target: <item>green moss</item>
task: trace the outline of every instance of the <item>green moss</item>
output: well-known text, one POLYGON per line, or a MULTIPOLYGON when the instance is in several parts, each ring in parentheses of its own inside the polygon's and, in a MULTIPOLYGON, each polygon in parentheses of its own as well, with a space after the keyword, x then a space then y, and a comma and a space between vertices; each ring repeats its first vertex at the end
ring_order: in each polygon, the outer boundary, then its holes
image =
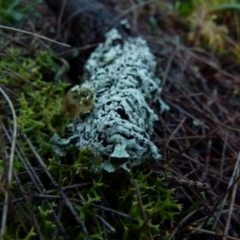
MULTIPOLYGON (((61 99, 64 94, 64 90, 67 85, 60 80, 56 81, 52 80, 62 65, 58 66, 56 58, 46 51, 40 51, 29 54, 16 48, 11 48, 9 51, 9 56, 6 56, 2 59, 1 64, 3 72, 3 76, 0 80, 0 84, 3 84, 10 91, 14 92, 14 103, 18 116, 18 127, 22 133, 27 133, 39 153, 43 155, 49 153, 51 146, 49 142, 49 137, 55 132, 60 132, 62 133, 68 121, 69 121, 60 110, 60 105, 61 99), (13 61, 13 58, 18 60, 18 62, 13 61), (46 62, 46 54, 48 59, 46 62), (21 60, 21 64, 17 63, 21 60)), ((25 143, 22 143, 24 150, 28 147, 24 148, 25 143)))
MULTIPOLYGON (((176 214, 180 212, 181 206, 174 200, 174 189, 169 189, 164 179, 160 179, 147 170, 133 169, 128 173, 118 173, 110 174, 100 171, 100 167, 104 159, 88 147, 82 149, 72 148, 67 149, 67 155, 58 159, 53 153, 49 140, 53 133, 57 132, 62 135, 66 132, 65 128, 69 120, 60 110, 61 101, 67 84, 64 81, 64 74, 68 67, 64 60, 58 59, 52 52, 42 51, 29 52, 21 49, 12 48, 8 50, 10 54, 1 59, 1 65, 2 74, 0 78, 0 83, 8 93, 12 100, 17 113, 19 134, 17 139, 18 143, 33 167, 40 167, 32 157, 32 153, 21 134, 26 134, 31 141, 38 153, 46 163, 47 169, 60 187, 66 187, 73 184, 89 182, 84 188, 71 190, 66 193, 78 216, 87 229, 92 239, 104 239, 104 234, 108 235, 110 239, 148 239, 148 234, 145 225, 148 225, 153 236, 167 236, 168 232, 164 232, 165 224, 174 221, 176 214), (135 183, 136 181, 142 201, 142 207, 148 220, 144 222, 135 183), (129 218, 101 210, 100 206, 129 215, 129 218), (101 217, 107 222, 109 226, 103 224, 101 217)), ((43 199, 33 198, 31 212, 34 216, 41 232, 47 239, 51 239, 56 226, 52 208, 56 214, 63 199, 43 199), (47 201, 51 204, 52 210, 46 202, 47 201)), ((19 210, 18 215, 9 216, 8 228, 6 239, 33 239, 36 233, 36 229, 32 229, 32 223, 19 210), (20 218, 26 227, 27 231, 21 229, 20 218)), ((84 234, 73 218, 67 207, 64 206, 60 220, 62 225, 71 239, 86 239, 84 234)), ((25 169, 19 158, 15 157, 14 167, 17 173, 23 172, 23 176, 19 174, 21 183, 24 189, 31 189, 34 193, 35 187, 26 175, 25 169)), ((12 128, 10 111, 4 103, 0 110, 4 117, 5 124, 12 128)), ((22 193, 14 181, 12 191, 16 198, 22 198, 22 193)), ((52 185, 40 174, 47 190, 54 189, 52 185)), ((29 205, 22 201, 20 206, 28 212, 29 205)), ((59 232, 59 239, 64 239, 63 233, 59 232)), ((60 196, 57 190, 53 195, 60 196)), ((4 201, 2 194, 0 202, 4 201)))
POLYGON ((129 184, 127 188, 121 190, 122 194, 119 197, 121 200, 120 206, 122 207, 124 211, 128 211, 130 216, 131 216, 137 219, 136 223, 125 218, 122 222, 125 228, 125 232, 124 235, 130 235, 126 233, 131 229, 132 230, 140 231, 138 233, 141 239, 147 239, 148 235, 146 229, 143 225, 148 224, 149 227, 153 236, 158 236, 161 231, 161 228, 166 221, 174 221, 175 215, 179 213, 181 209, 181 205, 177 203, 174 199, 174 189, 168 189, 165 180, 154 177, 152 172, 145 173, 141 172, 137 172, 132 174, 132 176, 129 180, 129 184), (145 213, 148 220, 146 224, 142 216, 140 204, 137 195, 137 190, 134 181, 136 181, 142 201, 142 207, 145 213), (128 210, 125 207, 127 201, 128 203, 128 210))
MULTIPOLYGON (((32 158, 32 153, 24 138, 21 137, 23 133, 29 138, 40 156, 46 159, 52 155, 52 148, 49 142, 50 136, 55 132, 59 132, 63 133, 69 119, 63 115, 60 110, 60 102, 64 93, 65 88, 68 84, 64 83, 64 75, 58 81, 54 81, 55 76, 62 67, 61 60, 48 51, 35 51, 31 52, 26 50, 15 48, 10 48, 3 52, 0 61, 0 71, 1 69, 0 83, 12 101, 17 115, 17 122, 18 130, 17 143, 19 147, 24 153, 33 166, 37 166, 36 162, 32 158), (49 60, 46 64, 46 55, 49 60)), ((3 239, 33 239, 37 231, 32 228, 32 224, 26 218, 20 211, 15 215, 8 214, 9 220, 7 227, 7 231, 3 239), (26 227, 26 229, 21 228, 23 223, 26 227), (30 232, 25 232, 27 228, 30 232)), ((44 235, 49 236, 55 228, 55 224, 49 216, 52 214, 45 204, 35 204, 32 210, 38 222, 40 228, 44 235)), ((22 172, 24 175, 19 174, 20 181, 24 188, 29 189, 34 189, 33 184, 28 178, 24 177, 26 170, 20 159, 18 154, 15 154, 14 161, 14 170, 18 173, 22 172)), ((5 125, 12 129, 12 116, 7 104, 1 104, 0 109, 5 125)), ((22 198, 22 193, 14 180, 13 182, 12 192, 16 198, 22 198)), ((4 195, 1 193, 0 200, 4 203, 4 195)), ((22 207, 27 209, 28 207, 23 202, 22 207)), ((1 171, 5 166, 0 166, 1 171)))
POLYGON ((32 8, 37 5, 41 2, 41 0, 37 0, 31 1, 32 2, 25 4, 21 2, 23 1, 17 0, 0 0, 0 22, 10 24, 18 22, 22 20, 27 13, 29 18, 30 15, 36 15, 36 11, 32 11, 32 8))
MULTIPOLYGON (((94 175, 90 167, 96 159, 91 149, 85 149, 80 151, 76 149, 71 148, 72 155, 67 154, 66 158, 71 161, 67 165, 62 163, 65 159, 52 159, 48 168, 52 175, 58 180, 59 184, 63 187, 74 178, 77 183, 92 181, 91 183, 83 188, 80 196, 77 196, 75 191, 69 193, 68 197, 72 199, 82 199, 77 202, 72 203, 81 220, 85 225, 89 231, 92 239, 104 239, 103 226, 97 215, 101 215, 102 211, 96 205, 104 206, 110 209, 118 211, 129 216, 129 218, 122 217, 114 215, 118 220, 116 223, 112 218, 112 214, 107 211, 104 214, 106 221, 116 230, 116 234, 106 227, 105 229, 109 235, 110 239, 148 239, 148 234, 145 225, 149 226, 152 236, 166 236, 166 240, 169 233, 164 230, 167 223, 173 222, 181 211, 181 206, 174 198, 174 189, 169 189, 165 180, 156 177, 153 172, 146 170, 138 170, 132 169, 130 173, 122 172, 118 172, 110 174, 104 171, 94 175), (136 190, 135 181, 136 181, 142 201, 142 206, 148 220, 146 224, 143 218, 141 209, 136 190)), ((69 222, 63 223, 75 237, 76 232, 76 228, 68 226, 69 222)), ((85 239, 83 232, 76 239, 85 239)))

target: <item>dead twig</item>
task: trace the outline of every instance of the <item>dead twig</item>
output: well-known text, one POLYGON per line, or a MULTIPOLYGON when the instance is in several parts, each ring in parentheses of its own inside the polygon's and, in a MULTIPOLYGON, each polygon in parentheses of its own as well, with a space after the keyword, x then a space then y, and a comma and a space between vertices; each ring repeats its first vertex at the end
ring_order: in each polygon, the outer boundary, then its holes
POLYGON ((135 189, 137 196, 138 203, 142 214, 143 219, 146 224, 145 225, 148 235, 148 239, 151 240, 153 240, 153 235, 152 237, 151 231, 149 227, 148 223, 147 219, 148 220, 144 209, 142 200, 140 191, 139 190, 138 184, 136 179, 134 179, 134 183, 135 189))
MULTIPOLYGON (((16 150, 15 150, 18 157, 26 170, 27 173, 37 190, 40 194, 45 193, 47 192, 40 179, 36 172, 28 160, 18 143, 15 145, 17 146, 16 150)), ((48 207, 52 212, 54 218, 59 228, 64 235, 65 239, 69 239, 69 237, 66 232, 62 224, 56 215, 54 210, 51 204, 46 200, 48 207)), ((22 186, 21 188, 20 180, 18 180, 16 173, 16 181, 19 182, 19 186, 22 193, 23 198, 19 199, 14 199, 10 202, 15 203, 25 200, 27 204, 28 202, 29 204, 29 196, 26 197, 26 190, 25 192, 22 186)), ((3 129, 6 136, 10 143, 11 139, 10 136, 7 131, 3 124, 3 129)), ((34 214, 31 211, 32 208, 28 205, 28 209, 30 212, 30 214, 34 214)), ((1 203, 0 205, 1 207, 1 203)))
MULTIPOLYGON (((215 232, 203 229, 201 229, 193 227, 191 227, 190 225, 189 230, 196 231, 203 233, 205 233, 217 236, 223 237, 223 235, 221 234, 219 234, 215 232)), ((232 236, 227 236, 227 239, 235 240, 239 240, 239 238, 231 237, 232 236)))
POLYGON ((10 155, 9 162, 10 163, 6 164, 8 167, 9 168, 4 170, 8 172, 7 177, 6 187, 5 194, 5 203, 3 207, 2 219, 1 224, 1 229, 0 234, 1 232, 1 237, 4 235, 6 227, 6 223, 8 211, 8 206, 10 198, 10 191, 12 183, 13 168, 14 156, 16 142, 17 136, 17 119, 14 107, 13 106, 12 102, 0 85, 0 91, 3 96, 7 102, 11 110, 12 115, 13 119, 13 133, 12 138, 10 155))
POLYGON ((1 25, 0 24, 0 28, 1 28, 5 29, 19 32, 30 35, 40 38, 44 40, 46 40, 53 43, 61 45, 67 47, 71 47, 70 45, 63 43, 58 42, 49 38, 45 37, 35 33, 33 33, 19 29, 14 28, 1 25))
MULTIPOLYGON (((228 214, 224 230, 224 234, 222 240, 226 240, 228 238, 227 234, 228 234, 231 218, 233 210, 233 208, 235 200, 236 193, 238 185, 238 181, 237 183, 236 181, 233 187, 231 198, 228 214)), ((235 166, 230 182, 234 182, 233 181, 239 178, 239 174, 240 170, 239 171, 240 165, 240 152, 239 152, 237 160, 235 166)))
POLYGON ((34 154, 37 160, 41 166, 48 177, 51 181, 54 186, 59 192, 64 200, 65 205, 67 206, 72 213, 75 219, 78 224, 82 229, 83 233, 84 233, 87 240, 91 240, 91 238, 84 224, 80 219, 78 215, 78 214, 62 189, 52 176, 47 169, 47 167, 39 155, 36 151, 34 147, 31 142, 25 134, 23 134, 23 136, 30 148, 34 154))

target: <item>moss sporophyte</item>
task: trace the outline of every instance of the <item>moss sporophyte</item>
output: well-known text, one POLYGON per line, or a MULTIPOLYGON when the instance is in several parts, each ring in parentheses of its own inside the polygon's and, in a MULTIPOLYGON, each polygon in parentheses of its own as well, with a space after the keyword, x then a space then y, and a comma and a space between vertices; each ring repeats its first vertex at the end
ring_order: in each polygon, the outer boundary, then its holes
POLYGON ((94 107, 94 94, 92 90, 88 88, 81 88, 81 87, 77 85, 70 89, 64 97, 61 102, 61 107, 63 112, 69 117, 73 118, 77 116, 78 114, 82 113, 86 113, 92 111, 94 107))

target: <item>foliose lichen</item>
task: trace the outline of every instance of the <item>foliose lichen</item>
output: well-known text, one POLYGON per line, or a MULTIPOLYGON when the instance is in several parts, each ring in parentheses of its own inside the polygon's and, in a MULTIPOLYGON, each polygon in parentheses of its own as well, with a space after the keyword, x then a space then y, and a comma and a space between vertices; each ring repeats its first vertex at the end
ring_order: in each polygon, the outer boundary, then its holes
POLYGON ((94 108, 86 114, 81 113, 76 117, 72 126, 72 135, 67 139, 62 139, 56 133, 51 139, 56 154, 60 155, 64 155, 64 147, 72 144, 79 148, 88 147, 96 150, 105 160, 102 164, 102 169, 112 173, 120 167, 129 172, 129 166, 137 166, 147 159, 159 160, 160 158, 157 147, 150 140, 150 136, 153 132, 153 124, 158 118, 148 104, 159 101, 162 113, 167 107, 160 98, 160 80, 154 76, 156 66, 156 62, 153 55, 147 45, 145 40, 141 38, 129 38, 125 41, 116 29, 113 29, 107 33, 105 42, 100 44, 91 55, 85 66, 84 82, 80 88, 83 89, 90 89, 94 94, 94 108))

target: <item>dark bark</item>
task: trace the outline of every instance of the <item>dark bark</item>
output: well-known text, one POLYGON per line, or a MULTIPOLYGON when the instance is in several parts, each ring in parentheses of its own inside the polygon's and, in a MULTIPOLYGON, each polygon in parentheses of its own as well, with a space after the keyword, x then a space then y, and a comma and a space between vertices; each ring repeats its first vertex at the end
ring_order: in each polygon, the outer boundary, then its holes
MULTIPOLYGON (((58 20, 61 19, 60 23, 56 32, 61 34, 61 41, 64 41, 69 44, 73 47, 84 48, 84 46, 97 44, 104 40, 104 34, 113 27, 115 27, 124 35, 124 31, 118 21, 119 17, 118 14, 113 11, 112 6, 108 5, 107 6, 94 0, 44 0, 47 5, 53 12, 58 20)), ((78 83, 78 76, 81 76, 83 72, 83 67, 90 54, 95 48, 88 48, 79 52, 79 57, 73 59, 69 61, 71 68, 69 76, 73 83, 78 83)))
POLYGON ((101 39, 104 34, 112 25, 117 19, 117 14, 110 9, 106 6, 94 0, 45 0, 45 2, 48 6, 54 13, 58 18, 63 11, 62 24, 62 28, 68 27, 68 30, 70 30, 72 36, 71 36, 75 42, 75 44, 83 46, 83 45, 95 43, 101 40, 101 39))

